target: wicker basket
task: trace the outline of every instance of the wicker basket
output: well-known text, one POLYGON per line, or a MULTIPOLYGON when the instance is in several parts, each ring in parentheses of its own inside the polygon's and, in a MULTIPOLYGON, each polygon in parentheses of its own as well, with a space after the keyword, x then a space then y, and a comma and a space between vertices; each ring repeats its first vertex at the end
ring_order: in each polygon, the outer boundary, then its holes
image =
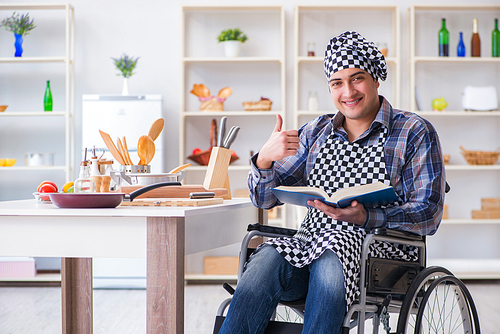
POLYGON ((223 102, 219 102, 219 101, 216 97, 212 97, 211 99, 205 101, 201 101, 200 99, 201 104, 200 105, 200 111, 223 111, 223 102))
POLYGON ((496 149, 498 150, 493 152, 483 151, 471 151, 465 150, 461 145, 460 147, 462 151, 461 154, 463 155, 469 165, 491 165, 495 164, 498 159, 500 155, 500 149, 496 149))
MULTIPOLYGON (((208 166, 212 149, 217 141, 217 123, 215 119, 213 119, 211 124, 210 139, 210 147, 208 150, 199 152, 188 157, 187 159, 189 159, 199 164, 204 166, 208 166)), ((232 154, 230 159, 230 163, 231 163, 239 159, 239 158, 236 154, 232 154)))
POLYGON ((272 101, 268 100, 259 100, 261 101, 253 102, 243 102, 243 107, 245 111, 271 111, 272 101))

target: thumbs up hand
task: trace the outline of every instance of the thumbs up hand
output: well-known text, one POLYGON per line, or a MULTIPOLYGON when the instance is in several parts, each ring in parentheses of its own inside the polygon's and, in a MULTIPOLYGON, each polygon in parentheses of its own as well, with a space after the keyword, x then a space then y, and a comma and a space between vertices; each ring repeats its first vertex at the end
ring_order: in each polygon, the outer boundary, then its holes
POLYGON ((295 155, 300 145, 300 141, 297 130, 288 130, 282 131, 283 120, 281 115, 277 114, 276 125, 270 137, 259 152, 256 163, 258 168, 265 169, 271 168, 274 161, 278 161, 286 157, 295 155))

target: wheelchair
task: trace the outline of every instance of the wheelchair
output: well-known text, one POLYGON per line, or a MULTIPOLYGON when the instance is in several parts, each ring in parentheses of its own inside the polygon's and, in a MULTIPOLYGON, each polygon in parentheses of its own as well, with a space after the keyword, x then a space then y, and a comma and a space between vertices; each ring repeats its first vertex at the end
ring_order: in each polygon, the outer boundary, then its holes
MULTIPOLYGON (((365 322, 371 320, 374 334, 378 332, 381 324, 386 333, 408 334, 425 333, 480 333, 480 326, 477 311, 470 293, 462 281, 445 268, 437 266, 426 267, 426 256, 425 237, 408 232, 377 228, 367 233, 362 246, 359 286, 361 296, 348 308, 343 322, 342 333, 347 334, 357 327, 357 334, 365 333, 365 322), (411 262, 369 257, 369 245, 376 240, 415 247, 419 253, 417 262, 411 262)), ((266 331, 269 334, 288 334, 301 333, 304 314, 305 300, 290 302, 281 301, 266 331)), ((248 248, 250 241, 256 237, 272 238, 284 236, 293 236, 297 231, 293 229, 257 224, 248 225, 248 232, 242 242, 239 263, 238 279, 241 277, 245 263, 253 250, 248 248)), ((231 299, 227 298, 218 308, 214 330, 214 334, 218 333, 231 299)), ((235 290, 226 282, 223 287, 232 295, 235 290)))

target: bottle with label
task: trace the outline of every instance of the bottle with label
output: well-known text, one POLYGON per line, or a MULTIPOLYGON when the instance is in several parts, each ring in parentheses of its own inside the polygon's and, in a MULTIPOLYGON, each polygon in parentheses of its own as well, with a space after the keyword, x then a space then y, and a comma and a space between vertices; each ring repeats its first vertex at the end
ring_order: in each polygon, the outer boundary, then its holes
POLYGON ((463 33, 461 32, 459 32, 459 42, 457 46, 457 57, 465 57, 466 55, 466 50, 465 45, 463 41, 463 33))
POLYGON ((449 33, 446 27, 446 19, 442 17, 442 26, 438 34, 439 52, 439 56, 441 57, 445 56, 449 56, 449 33))
POLYGON ((82 161, 80 166, 80 170, 78 179, 75 181, 74 186, 74 192, 77 193, 91 193, 95 192, 95 190, 96 186, 94 181, 90 178, 90 170, 88 165, 88 161, 82 161))
POLYGON ((500 57, 500 32, 498 29, 498 18, 495 18, 494 23, 494 29, 492 32, 492 57, 500 57))
POLYGON ((52 111, 53 109, 53 103, 51 91, 50 86, 50 82, 51 81, 47 80, 46 91, 45 90, 44 101, 44 111, 52 111))
POLYGON ((474 57, 480 57, 481 55, 481 44, 479 35, 478 30, 478 22, 476 18, 474 18, 473 21, 473 32, 471 40, 471 56, 474 57))

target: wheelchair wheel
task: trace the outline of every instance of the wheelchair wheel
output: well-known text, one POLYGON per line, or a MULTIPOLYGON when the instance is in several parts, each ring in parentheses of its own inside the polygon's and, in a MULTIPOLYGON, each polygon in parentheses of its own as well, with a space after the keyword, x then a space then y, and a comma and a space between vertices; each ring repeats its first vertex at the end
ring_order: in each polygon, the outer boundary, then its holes
POLYGON ((303 324, 303 315, 298 311, 290 307, 285 305, 279 304, 274 315, 274 319, 273 320, 292 323, 303 324))
POLYGON ((400 309, 397 327, 397 333, 402 334, 419 333, 415 331, 416 318, 422 299, 429 288, 433 281, 440 277, 453 274, 448 270, 441 267, 427 267, 422 270, 413 280, 407 291, 400 309))
POLYGON ((427 290, 422 300, 416 317, 415 330, 416 333, 480 333, 479 321, 476 309, 471 296, 464 283, 454 276, 447 275, 439 278, 434 281, 427 290))

